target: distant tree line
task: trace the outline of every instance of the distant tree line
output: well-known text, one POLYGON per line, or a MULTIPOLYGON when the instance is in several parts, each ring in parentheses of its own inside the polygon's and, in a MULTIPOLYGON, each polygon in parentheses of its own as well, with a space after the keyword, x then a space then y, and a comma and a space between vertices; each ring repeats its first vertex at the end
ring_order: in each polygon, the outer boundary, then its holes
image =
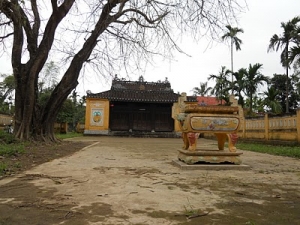
POLYGON ((218 74, 210 74, 208 80, 213 80, 215 83, 214 87, 209 87, 207 82, 200 82, 200 87, 193 87, 193 94, 204 96, 210 95, 215 96, 220 100, 224 100, 225 104, 229 104, 229 96, 232 94, 238 98, 238 102, 245 110, 248 115, 255 115, 256 113, 267 112, 275 114, 287 113, 295 113, 298 107, 300 100, 300 24, 300 17, 298 16, 289 21, 280 23, 283 30, 282 34, 275 34, 271 37, 269 42, 268 51, 277 51, 282 50, 280 56, 281 64, 286 70, 286 74, 273 74, 272 78, 262 74, 263 65, 259 63, 253 65, 249 64, 248 68, 241 68, 237 70, 233 70, 233 47, 237 50, 241 50, 242 41, 237 37, 239 33, 244 33, 243 29, 237 27, 233 27, 229 25, 226 26, 227 32, 221 37, 224 41, 229 40, 231 51, 231 71, 224 66, 222 66, 218 74), (265 87, 265 91, 259 93, 259 87, 265 87), (289 74, 291 67, 293 68, 293 74, 289 74))
MULTIPOLYGON (((65 101, 56 118, 56 122, 68 123, 70 128, 75 131, 76 124, 79 122, 84 123, 85 119, 85 96, 80 97, 75 89, 71 94, 65 101)), ((59 73, 59 69, 52 60, 46 64, 44 68, 41 72, 41 78, 38 84, 38 93, 39 93, 36 106, 40 108, 44 107, 49 98, 57 83, 59 73)), ((15 108, 14 105, 14 99, 15 83, 13 75, 1 74, 2 81, 0 84, 0 113, 5 114, 14 115, 15 108)))

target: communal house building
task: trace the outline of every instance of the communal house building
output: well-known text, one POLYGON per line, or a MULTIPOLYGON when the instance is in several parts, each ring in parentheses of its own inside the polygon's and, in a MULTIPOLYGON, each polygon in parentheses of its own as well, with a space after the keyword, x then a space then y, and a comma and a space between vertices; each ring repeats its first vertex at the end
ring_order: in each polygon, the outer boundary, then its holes
MULTIPOLYGON (((119 135, 144 136, 146 135, 168 137, 176 135, 176 122, 172 117, 172 107, 178 100, 179 94, 174 93, 168 80, 161 82, 146 82, 141 75, 138 81, 128 81, 115 77, 112 82, 111 88, 110 90, 98 93, 87 93, 86 104, 86 117, 84 134, 88 134, 119 135)), ((197 101, 197 99, 193 97, 192 101, 197 101)))

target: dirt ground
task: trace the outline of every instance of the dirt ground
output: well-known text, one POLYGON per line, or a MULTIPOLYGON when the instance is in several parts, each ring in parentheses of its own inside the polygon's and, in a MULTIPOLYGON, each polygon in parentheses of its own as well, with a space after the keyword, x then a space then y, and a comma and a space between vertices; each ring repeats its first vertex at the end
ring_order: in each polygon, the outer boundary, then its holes
MULTIPOLYGON (((230 225, 234 224, 291 225, 300 224, 300 160, 296 159, 244 151, 242 156, 243 164, 249 165, 252 169, 246 170, 183 170, 175 166, 171 162, 177 159, 177 151, 182 145, 182 141, 178 139, 149 138, 92 137, 74 138, 60 146, 44 146, 20 156, 14 158, 15 163, 10 176, 4 177, 0 180, 0 225, 28 224, 33 225, 63 224, 70 225, 125 224, 141 225, 166 224, 201 224, 230 225)), ((216 148, 216 141, 200 139, 199 147, 204 146, 211 148, 216 148)))

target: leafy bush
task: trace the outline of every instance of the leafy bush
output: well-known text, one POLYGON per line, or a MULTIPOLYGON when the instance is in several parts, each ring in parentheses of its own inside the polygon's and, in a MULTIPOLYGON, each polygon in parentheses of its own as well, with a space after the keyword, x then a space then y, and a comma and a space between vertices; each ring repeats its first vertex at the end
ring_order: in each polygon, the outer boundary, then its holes
POLYGON ((2 130, 0 132, 0 143, 3 144, 8 144, 17 143, 18 141, 13 135, 2 130))
POLYGON ((25 146, 24 148, 24 143, 20 143, 17 139, 15 139, 13 135, 5 132, 4 131, 0 131, 0 144, 1 142, 0 149, 0 156, 13 156, 24 152, 25 146))
POLYGON ((23 144, 5 144, 0 146, 0 156, 15 156, 19 154, 24 152, 25 150, 23 149, 25 149, 23 144))
POLYGON ((7 165, 4 163, 0 162, 0 175, 3 175, 7 169, 7 165))

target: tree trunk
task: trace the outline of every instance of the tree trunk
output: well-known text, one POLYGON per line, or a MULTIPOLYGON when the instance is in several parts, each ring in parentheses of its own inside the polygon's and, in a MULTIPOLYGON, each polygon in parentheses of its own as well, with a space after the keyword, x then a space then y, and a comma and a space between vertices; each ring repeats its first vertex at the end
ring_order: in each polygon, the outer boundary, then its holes
MULTIPOLYGON (((54 38, 55 30, 60 21, 65 15, 68 12, 64 9, 63 12, 55 11, 51 17, 53 21, 48 23, 45 29, 47 34, 41 42, 40 46, 35 55, 35 57, 31 57, 29 62, 24 67, 24 71, 14 67, 14 75, 16 78, 16 103, 15 129, 14 133, 16 137, 22 140, 27 140, 32 138, 38 140, 51 141, 55 141, 56 139, 53 132, 54 130, 54 124, 59 111, 70 93, 75 89, 78 84, 78 79, 82 66, 90 56, 95 46, 96 46, 98 37, 104 32, 111 22, 117 19, 117 17, 111 17, 110 14, 111 10, 117 5, 118 1, 116 0, 105 5, 102 13, 99 19, 90 35, 86 40, 82 47, 74 57, 69 67, 63 76, 61 80, 52 93, 45 106, 42 108, 37 104, 38 92, 38 75, 45 63, 52 45, 54 38)), ((64 5, 68 1, 67 9, 69 10, 74 0, 64 1, 64 5)))
POLYGON ((288 59, 289 55, 288 56, 289 52, 288 51, 289 47, 289 43, 287 42, 285 49, 285 55, 286 77, 286 112, 288 115, 289 111, 289 80, 288 82, 289 76, 288 77, 289 68, 289 63, 288 59))
POLYGON ((288 71, 289 69, 287 65, 286 67, 286 112, 288 115, 289 111, 289 80, 288 71))
POLYGON ((252 114, 252 110, 253 106, 252 108, 253 101, 253 97, 251 92, 249 98, 250 96, 250 103, 249 101, 250 107, 249 105, 250 111, 249 109, 250 114, 252 114))
POLYGON ((233 38, 231 38, 231 93, 233 96, 233 88, 234 90, 233 85, 233 38))

